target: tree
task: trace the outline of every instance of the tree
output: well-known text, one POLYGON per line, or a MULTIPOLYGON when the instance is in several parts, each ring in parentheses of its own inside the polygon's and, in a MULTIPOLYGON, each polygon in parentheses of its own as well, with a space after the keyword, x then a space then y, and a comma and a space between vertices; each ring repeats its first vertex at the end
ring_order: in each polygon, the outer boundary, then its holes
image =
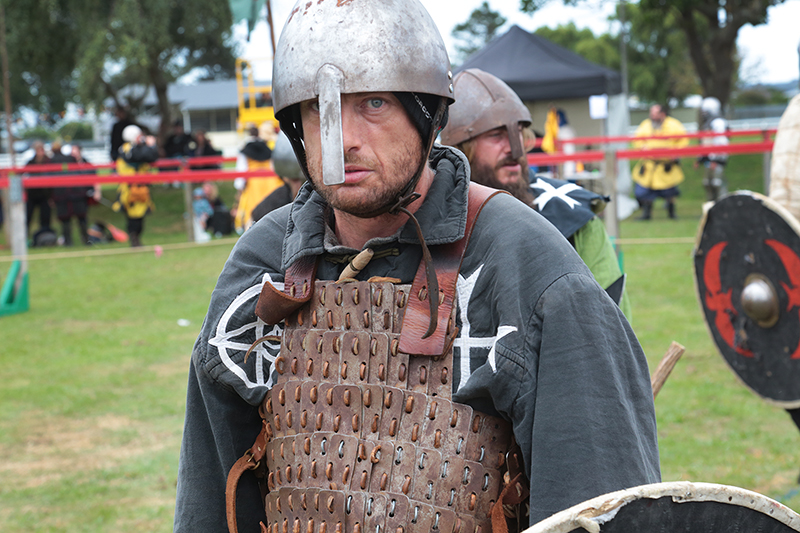
MULTIPOLYGON (((9 60, 11 101, 15 109, 25 106, 35 109, 42 114, 56 113, 64 109, 66 101, 73 99, 76 93, 76 87, 72 74, 75 66, 81 34, 79 30, 80 21, 73 12, 70 0, 31 0, 22 2, 9 0, 2 0, 5 18, 6 38, 9 60)), ((103 6, 98 2, 97 9, 103 6)))
MULTIPOLYGON (((235 52, 230 43, 231 13, 228 3, 211 0, 117 0, 109 3, 108 16, 94 18, 87 22, 78 54, 82 58, 77 64, 79 93, 84 102, 99 104, 109 96, 118 104, 123 104, 121 93, 123 88, 136 84, 144 88, 153 87, 157 97, 161 117, 160 136, 164 137, 173 118, 167 95, 168 84, 193 71, 207 78, 223 78, 232 76, 235 68, 235 52)), ((145 92, 139 91, 139 99, 145 92)))
POLYGON ((481 6, 473 11, 465 22, 456 25, 452 31, 452 36, 462 42, 456 45, 459 58, 462 61, 475 52, 479 50, 494 38, 498 30, 506 23, 507 19, 498 12, 492 10, 487 1, 484 1, 481 6))
POLYGON ((693 68, 688 48, 682 31, 678 26, 674 15, 657 13, 634 4, 626 7, 625 21, 628 38, 628 67, 630 92, 637 95, 642 100, 648 102, 668 103, 673 98, 680 101, 693 94, 697 94, 700 90, 699 80, 693 68))
MULTIPOLYGON (((626 22, 630 39, 628 45, 630 50, 628 60, 630 91, 646 102, 667 102, 670 98, 682 99, 696 92, 698 87, 681 32, 667 21, 643 18, 637 6, 629 6, 626 22)), ((536 30, 535 34, 576 53, 591 62, 618 71, 621 65, 619 36, 606 33, 596 36, 589 28, 578 29, 573 22, 555 28, 543 27, 536 30)))
MULTIPOLYGON (((736 39, 740 28, 746 24, 758 25, 766 22, 768 7, 780 4, 786 0, 640 0, 638 6, 644 16, 653 16, 655 21, 670 22, 680 29, 686 40, 686 46, 704 95, 717 97, 724 106, 728 101, 735 83, 738 66, 738 57, 736 49, 736 39)), ((520 7, 523 12, 532 13, 546 3, 548 0, 520 0, 520 7)), ((576 4, 580 0, 564 0, 564 4, 576 4)))
POLYGON ((738 67, 738 56, 736 48, 736 41, 739 29, 746 24, 758 25, 767 22, 767 7, 780 4, 785 0, 738 0, 734 2, 727 0, 641 0, 641 7, 666 16, 671 15, 686 36, 689 52, 705 96, 713 96, 719 99, 724 107, 729 100, 734 84, 738 67))
POLYGON ((565 25, 560 25, 555 28, 543 27, 535 30, 535 34, 546 39, 551 42, 574 52, 587 60, 599 65, 616 70, 620 69, 620 59, 618 38, 605 33, 597 37, 589 28, 579 29, 571 22, 565 25))

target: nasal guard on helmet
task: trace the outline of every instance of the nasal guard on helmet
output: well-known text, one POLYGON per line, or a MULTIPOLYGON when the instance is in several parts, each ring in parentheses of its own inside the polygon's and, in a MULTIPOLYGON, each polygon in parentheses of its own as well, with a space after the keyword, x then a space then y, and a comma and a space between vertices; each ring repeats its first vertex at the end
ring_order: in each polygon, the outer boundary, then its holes
MULTIPOLYGON (((428 94, 441 97, 442 105, 430 112, 434 120, 433 137, 438 133, 437 118, 441 121, 448 105, 453 101, 452 75, 445 45, 433 20, 418 0, 322 0, 311 2, 299 0, 293 8, 279 39, 273 63, 273 99, 276 116, 292 142, 302 167, 307 173, 299 114, 295 105, 307 100, 319 99, 323 182, 332 185, 344 182, 344 171, 341 114, 341 94, 369 92, 403 92, 428 94)), ((422 139, 427 146, 432 145, 432 139, 422 139)))
POLYGON ((507 127, 513 157, 518 158, 525 154, 518 135, 511 135, 521 124, 528 127, 531 123, 531 113, 515 92, 504 82, 495 76, 479 69, 468 69, 456 74, 454 81, 454 87, 456 102, 450 107, 448 124, 441 133, 441 140, 443 144, 455 146, 499 127, 507 127))

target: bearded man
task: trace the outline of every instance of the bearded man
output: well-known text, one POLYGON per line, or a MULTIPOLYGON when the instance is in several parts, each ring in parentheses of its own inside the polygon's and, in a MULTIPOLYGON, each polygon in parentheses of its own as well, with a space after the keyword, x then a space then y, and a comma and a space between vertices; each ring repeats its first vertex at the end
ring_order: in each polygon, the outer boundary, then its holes
POLYGON ((456 147, 465 154, 470 164, 472 182, 507 191, 524 203, 536 210, 555 226, 574 248, 589 268, 597 281, 620 306, 626 317, 631 318, 630 302, 624 288, 624 278, 615 252, 602 221, 596 216, 605 206, 607 199, 572 183, 536 175, 529 167, 523 148, 523 132, 531 123, 531 113, 515 92, 504 82, 495 76, 479 69, 468 69, 456 75, 454 81, 456 103, 451 106, 449 122, 441 137, 444 144, 456 147))
POLYGON ((434 144, 453 98, 449 60, 440 33, 418 0, 299 1, 295 6, 280 37, 274 59, 273 92, 276 115, 308 180, 292 203, 266 215, 239 239, 220 277, 192 354, 177 492, 175 531, 214 531, 229 530, 313 533, 355 532, 465 533, 505 527, 504 510, 516 509, 516 524, 521 527, 594 495, 659 479, 655 420, 647 361, 624 316, 596 283, 576 253, 551 225, 509 195, 469 184, 468 165, 460 152, 434 144))

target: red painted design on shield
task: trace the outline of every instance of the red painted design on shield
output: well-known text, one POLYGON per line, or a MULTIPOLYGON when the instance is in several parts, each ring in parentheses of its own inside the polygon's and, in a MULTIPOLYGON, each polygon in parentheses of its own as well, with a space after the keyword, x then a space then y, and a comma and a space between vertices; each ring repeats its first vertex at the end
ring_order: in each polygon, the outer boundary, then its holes
MULTIPOLYGON (((788 275, 790 282, 790 286, 783 282, 781 284, 786 292, 788 297, 787 311, 791 311, 795 307, 800 307, 800 259, 796 253, 788 246, 776 240, 768 239, 764 242, 773 249, 778 255, 788 275)), ((800 342, 791 357, 793 359, 800 359, 800 342)), ((800 311, 798 315, 800 319, 800 311)))
POLYGON ((754 357, 752 352, 735 345, 735 330, 731 318, 737 314, 732 303, 732 288, 725 292, 722 291, 720 275, 720 262, 722 251, 728 245, 727 240, 716 244, 710 249, 705 260, 703 276, 706 287, 705 301, 707 308, 715 314, 714 323, 720 335, 726 343, 738 353, 746 357, 754 357))

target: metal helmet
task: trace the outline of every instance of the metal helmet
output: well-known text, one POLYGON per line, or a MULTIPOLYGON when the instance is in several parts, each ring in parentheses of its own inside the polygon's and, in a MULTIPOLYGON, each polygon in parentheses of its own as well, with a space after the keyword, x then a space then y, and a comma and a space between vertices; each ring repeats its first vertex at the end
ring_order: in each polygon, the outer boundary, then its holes
POLYGON ((142 130, 138 125, 130 124, 123 129, 122 134, 122 138, 124 142, 132 143, 136 141, 142 134, 142 130))
POLYGON ((443 144, 454 146, 476 137, 481 134, 499 127, 505 127, 509 133, 509 140, 513 156, 516 160, 524 155, 524 150, 518 135, 511 135, 511 132, 516 132, 520 122, 525 126, 531 125, 531 113, 515 92, 504 82, 495 76, 479 69, 468 69, 456 74, 454 81, 456 102, 450 107, 448 124, 441 133, 441 140, 443 144))
POLYGON ((721 112, 721 104, 719 100, 715 97, 705 97, 701 103, 701 112, 709 115, 716 116, 720 116, 721 112))
MULTIPOLYGON (((452 75, 445 45, 435 24, 419 0, 297 0, 280 36, 273 62, 273 99, 276 116, 292 142, 302 167, 307 172, 299 114, 293 106, 307 100, 318 99, 320 114, 323 184, 333 185, 345 182, 341 116, 341 94, 368 92, 400 92, 423 93, 441 97, 439 108, 431 111, 434 138, 447 107, 453 100, 452 75)), ((433 139, 422 139, 429 151, 433 139)))
POLYGON ((283 132, 279 132, 277 136, 272 154, 272 162, 274 170, 281 178, 288 179, 303 180, 305 177, 288 138, 283 132))

